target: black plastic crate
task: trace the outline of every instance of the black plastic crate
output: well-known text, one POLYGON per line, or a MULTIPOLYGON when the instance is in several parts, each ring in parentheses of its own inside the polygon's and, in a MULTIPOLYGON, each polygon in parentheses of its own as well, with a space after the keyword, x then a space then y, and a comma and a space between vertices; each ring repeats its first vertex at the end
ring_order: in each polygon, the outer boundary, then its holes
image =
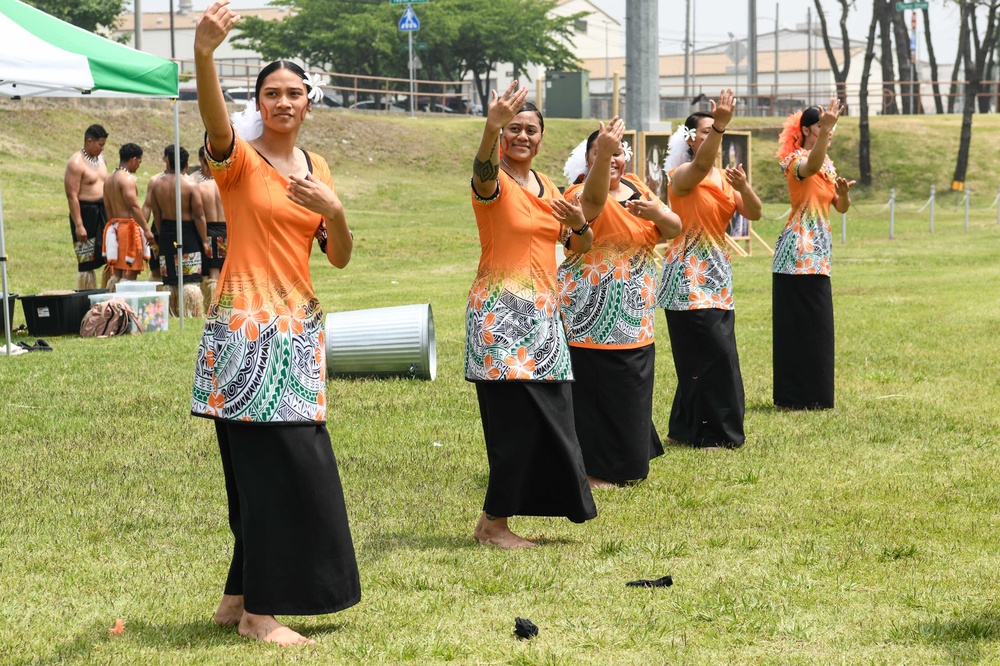
POLYGON ((5 314, 2 307, 2 295, 0 295, 0 337, 2 337, 5 329, 5 322, 9 316, 10 326, 13 331, 13 319, 15 304, 19 294, 13 293, 8 293, 8 310, 5 314))
POLYGON ((80 290, 66 295, 36 295, 20 297, 29 333, 34 336, 78 335, 83 318, 90 307, 89 294, 107 293, 107 289, 80 290))

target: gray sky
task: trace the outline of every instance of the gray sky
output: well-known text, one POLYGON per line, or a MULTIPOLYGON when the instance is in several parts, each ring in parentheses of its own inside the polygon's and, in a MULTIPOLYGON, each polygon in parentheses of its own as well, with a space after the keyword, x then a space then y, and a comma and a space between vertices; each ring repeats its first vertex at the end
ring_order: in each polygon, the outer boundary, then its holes
MULTIPOLYGON (((727 41, 730 32, 739 37, 746 37, 748 5, 747 0, 692 0, 692 6, 700 5, 695 17, 695 47, 727 41)), ((930 12, 935 53, 940 63, 954 63, 957 45, 959 15, 956 3, 943 0, 930 0, 930 12)), ((659 20, 659 48, 661 54, 683 52, 684 22, 684 0, 658 0, 659 20)), ((801 0, 785 0, 777 5, 781 27, 787 28, 806 23, 806 8, 813 3, 801 0)), ((866 0, 857 0, 858 10, 851 12, 848 24, 851 37, 862 40, 866 38, 871 15, 871 3, 866 0)), ((757 0, 758 33, 773 31, 776 3, 771 0, 757 0)), ((591 0, 598 6, 625 25, 626 0, 591 0)), ((828 23, 834 30, 839 19, 840 2, 822 0, 822 5, 827 15, 828 23)), ((142 0, 143 11, 166 11, 170 0, 142 0)), ((231 0, 232 8, 253 8, 267 6, 267 0, 231 0)), ((926 56, 922 23, 918 23, 921 58, 926 56)), ((195 10, 203 10, 210 4, 209 0, 192 0, 195 10)), ((175 7, 179 6, 179 0, 174 0, 175 7)))

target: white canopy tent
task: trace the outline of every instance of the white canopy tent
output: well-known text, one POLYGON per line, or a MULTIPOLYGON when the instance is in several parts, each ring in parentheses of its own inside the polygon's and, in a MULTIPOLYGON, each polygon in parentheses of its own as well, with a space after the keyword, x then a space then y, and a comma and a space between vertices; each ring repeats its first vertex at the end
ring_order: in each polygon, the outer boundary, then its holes
MULTIPOLYGON (((95 96, 155 97, 173 100, 175 164, 179 168, 178 68, 176 63, 132 49, 66 23, 17 0, 0 0, 0 90, 0 96, 16 99, 31 96, 75 97, 84 95, 95 96)), ((5 248, 2 197, 0 192, 0 274, 2 278, 3 312, 8 313, 7 253, 5 248)), ((11 317, 5 316, 4 330, 7 355, 11 354, 11 317)), ((183 289, 178 289, 180 323, 183 330, 183 289)), ((176 178, 176 208, 181 211, 180 179, 176 178)), ((177 237, 178 247, 183 247, 182 225, 178 224, 177 237)))

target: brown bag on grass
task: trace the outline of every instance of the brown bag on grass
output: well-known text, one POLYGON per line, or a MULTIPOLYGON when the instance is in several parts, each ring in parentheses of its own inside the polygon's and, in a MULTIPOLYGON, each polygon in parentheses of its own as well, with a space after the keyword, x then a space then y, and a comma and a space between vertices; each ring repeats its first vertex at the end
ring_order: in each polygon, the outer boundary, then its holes
POLYGON ((135 332, 144 332, 143 326, 139 321, 135 311, 122 299, 112 299, 112 300, 96 303, 87 311, 81 323, 80 337, 90 337, 105 338, 135 332))

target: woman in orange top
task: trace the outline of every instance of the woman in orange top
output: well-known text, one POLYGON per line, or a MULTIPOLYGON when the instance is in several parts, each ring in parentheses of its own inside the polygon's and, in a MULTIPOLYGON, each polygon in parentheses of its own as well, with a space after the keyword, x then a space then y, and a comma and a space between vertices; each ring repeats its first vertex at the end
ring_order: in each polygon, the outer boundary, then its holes
POLYGON ((263 133, 247 142, 230 124, 214 61, 214 53, 238 19, 222 1, 207 10, 197 25, 195 47, 199 107, 206 130, 206 154, 221 194, 228 227, 228 254, 208 314, 198 353, 191 404, 194 415, 214 419, 222 456, 235 548, 223 599, 214 617, 218 624, 238 624, 240 635, 285 645, 313 642, 278 622, 273 615, 331 614, 360 600, 359 576, 337 466, 326 427, 325 351, 323 315, 310 281, 309 259, 315 238, 333 266, 343 268, 351 258, 352 238, 325 159, 295 146, 299 130, 319 89, 294 62, 277 61, 262 69, 257 79, 255 95, 263 133))
MULTIPOLYGON (((591 249, 584 253, 571 253, 559 270, 560 304, 564 310, 575 380, 573 396, 576 427, 591 488, 603 488, 643 479, 648 475, 650 459, 664 453, 652 419, 653 384, 655 367, 654 320, 657 277, 653 249, 661 238, 671 239, 681 231, 681 220, 636 177, 625 173, 626 151, 619 145, 612 159, 604 209, 591 225, 595 237, 591 249)), ((586 141, 587 180, 596 176, 590 169, 597 158, 596 131, 586 141)), ((585 186, 573 184, 564 195, 571 199, 585 186)))
MULTIPOLYGON (((475 381, 490 468, 489 482, 482 513, 474 531, 476 541, 509 549, 535 546, 509 529, 508 518, 514 515, 564 516, 577 523, 596 517, 596 508, 588 485, 574 425, 572 399, 568 382, 573 378, 560 309, 557 302, 555 248, 565 225, 571 230, 571 247, 580 253, 589 249, 593 237, 586 220, 595 218, 604 206, 607 194, 596 187, 585 188, 579 201, 565 201, 550 179, 530 168, 544 134, 544 120, 534 105, 525 102, 527 91, 513 83, 501 97, 492 92, 484 132, 473 164, 472 199, 482 252, 467 306, 465 371, 467 380, 475 381)), ((606 188, 611 157, 624 129, 617 117, 601 133, 596 170, 602 172, 606 188)))
POLYGON ((745 400, 735 337, 731 263, 725 239, 726 227, 735 210, 751 221, 761 218, 761 203, 748 182, 741 165, 720 172, 714 165, 721 147, 721 138, 732 117, 736 102, 731 90, 722 91, 718 103, 712 102, 712 114, 694 113, 677 132, 684 140, 670 158, 683 163, 669 170, 669 204, 683 222, 683 231, 666 250, 657 302, 665 310, 678 384, 671 412, 668 435, 669 439, 699 448, 740 447, 745 439, 743 427, 745 400))
POLYGON ((851 181, 838 176, 833 162, 826 156, 840 111, 840 102, 833 98, 827 108, 813 107, 794 113, 787 119, 779 141, 778 157, 789 188, 792 212, 776 243, 772 269, 773 341, 773 400, 778 409, 828 409, 834 407, 834 322, 830 270, 832 238, 829 216, 830 205, 843 214, 849 209, 851 181))

